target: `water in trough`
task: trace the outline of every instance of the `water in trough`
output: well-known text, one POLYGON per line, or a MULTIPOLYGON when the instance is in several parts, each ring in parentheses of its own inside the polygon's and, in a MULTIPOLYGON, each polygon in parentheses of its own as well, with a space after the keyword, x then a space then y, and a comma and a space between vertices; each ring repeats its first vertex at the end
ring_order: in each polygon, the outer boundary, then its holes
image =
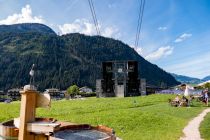
POLYGON ((105 139, 109 137, 111 137, 105 133, 95 130, 64 130, 62 131, 56 132, 54 135, 55 138, 67 140, 94 140, 105 139))

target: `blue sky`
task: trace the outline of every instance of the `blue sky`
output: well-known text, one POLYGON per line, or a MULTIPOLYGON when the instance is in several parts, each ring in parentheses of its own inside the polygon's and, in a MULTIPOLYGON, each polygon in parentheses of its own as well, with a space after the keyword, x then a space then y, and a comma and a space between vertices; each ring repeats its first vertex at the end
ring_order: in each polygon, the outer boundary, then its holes
MULTIPOLYGON (((145 8, 139 45, 137 50, 139 54, 149 61, 157 65, 167 71, 173 73, 202 78, 210 74, 210 0, 146 0, 145 8)), ((0 24, 10 24, 28 22, 36 22, 43 23, 51 27, 59 34, 64 34, 74 32, 78 32, 90 35, 95 35, 96 33, 89 7, 88 0, 9 0, 0 0, 0 24)), ((139 5, 139 0, 93 0, 97 17, 99 22, 100 29, 103 36, 112 37, 121 40, 130 46, 134 46, 137 25, 139 5)))

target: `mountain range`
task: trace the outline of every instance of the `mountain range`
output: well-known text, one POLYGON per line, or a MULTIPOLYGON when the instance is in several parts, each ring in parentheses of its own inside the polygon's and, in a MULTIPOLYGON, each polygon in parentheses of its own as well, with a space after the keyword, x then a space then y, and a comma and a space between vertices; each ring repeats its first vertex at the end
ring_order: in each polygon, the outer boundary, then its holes
POLYGON ((33 32, 45 34, 49 34, 56 35, 56 34, 52 29, 47 26, 43 24, 35 23, 36 24, 32 23, 23 23, 21 24, 5 25, 0 25, 0 31, 1 35, 3 33, 16 33, 14 34, 21 33, 33 33, 33 32))
POLYGON ((210 79, 210 75, 205 77, 201 80, 203 81, 206 82, 204 81, 209 81, 210 79))
POLYGON ((6 25, 1 25, 0 28, 0 89, 6 90, 6 89, 19 87, 29 83, 29 72, 32 64, 35 64, 35 83, 40 91, 51 87, 65 89, 72 84, 76 84, 79 86, 88 86, 95 88, 96 79, 101 78, 101 64, 103 61, 120 60, 135 60, 139 62, 139 73, 140 78, 146 78, 148 84, 159 86, 163 83, 169 86, 173 86, 179 84, 173 76, 157 66, 147 61, 142 57, 132 48, 120 41, 111 38, 107 38, 100 36, 88 36, 78 33, 68 34, 60 36, 56 35, 52 29, 45 25, 33 23, 26 24, 6 25))
POLYGON ((178 81, 182 83, 195 84, 197 84, 210 80, 210 76, 207 76, 202 79, 192 77, 181 75, 176 74, 172 73, 170 74, 178 81))

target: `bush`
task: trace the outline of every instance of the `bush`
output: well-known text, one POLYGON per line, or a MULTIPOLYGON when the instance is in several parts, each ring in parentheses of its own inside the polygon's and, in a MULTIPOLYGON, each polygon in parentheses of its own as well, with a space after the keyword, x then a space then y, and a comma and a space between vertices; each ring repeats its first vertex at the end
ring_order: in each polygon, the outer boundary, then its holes
POLYGON ((206 83, 204 86, 206 89, 207 87, 209 91, 210 87, 210 83, 206 83))
POLYGON ((70 86, 67 90, 67 94, 68 94, 72 97, 73 97, 78 94, 79 94, 79 87, 77 85, 74 85, 70 86))

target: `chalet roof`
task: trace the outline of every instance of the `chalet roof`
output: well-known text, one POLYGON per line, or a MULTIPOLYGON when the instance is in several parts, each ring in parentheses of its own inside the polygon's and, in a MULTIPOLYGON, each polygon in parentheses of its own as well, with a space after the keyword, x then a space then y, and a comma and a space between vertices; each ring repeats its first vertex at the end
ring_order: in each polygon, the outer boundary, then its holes
POLYGON ((0 95, 6 95, 6 93, 5 92, 1 90, 0 93, 0 95))
POLYGON ((18 92, 22 90, 21 88, 12 88, 14 89, 10 89, 6 92, 18 92))
POLYGON ((82 87, 78 89, 92 89, 86 86, 82 87))
POLYGON ((60 90, 56 88, 52 88, 48 89, 45 89, 45 92, 60 92, 60 90))

